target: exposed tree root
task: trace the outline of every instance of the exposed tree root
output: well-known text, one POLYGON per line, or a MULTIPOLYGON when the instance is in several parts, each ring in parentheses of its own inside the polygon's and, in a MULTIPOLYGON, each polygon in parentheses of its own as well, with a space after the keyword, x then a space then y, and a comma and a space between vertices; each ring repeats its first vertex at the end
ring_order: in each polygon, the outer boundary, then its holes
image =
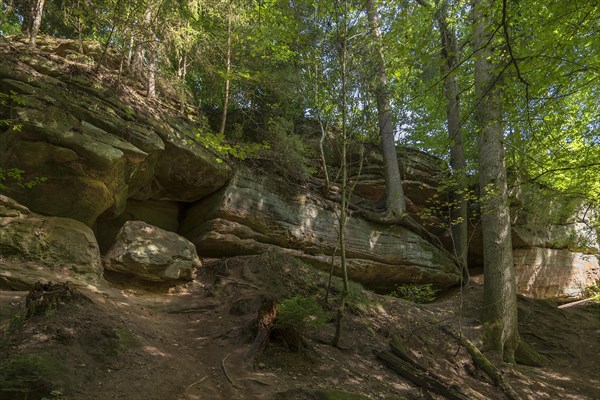
POLYGON ((229 356, 229 354, 228 353, 222 361, 221 360, 221 365, 224 373, 227 379, 230 383, 230 384, 236 388, 241 389, 243 388, 241 387, 235 383, 229 374, 225 364, 226 361, 229 356))

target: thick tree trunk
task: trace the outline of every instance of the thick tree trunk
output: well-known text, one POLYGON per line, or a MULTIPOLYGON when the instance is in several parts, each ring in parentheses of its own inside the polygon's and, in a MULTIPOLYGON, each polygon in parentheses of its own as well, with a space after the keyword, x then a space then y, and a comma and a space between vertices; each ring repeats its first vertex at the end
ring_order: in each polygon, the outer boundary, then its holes
POLYGON ((467 188, 463 140, 460 117, 460 96, 456 73, 455 69, 459 66, 457 40, 455 30, 449 26, 447 19, 448 7, 448 0, 442 0, 436 15, 439 25, 441 40, 441 54, 444 61, 440 71, 444 81, 444 95, 446 99, 446 110, 449 140, 451 144, 450 153, 450 164, 453 176, 456 182, 456 190, 450 194, 452 229, 452 238, 456 258, 460 261, 464 276, 468 279, 468 265, 467 261, 468 247, 468 228, 467 224, 468 214, 468 205, 465 197, 467 188))
POLYGON ((41 24, 43 11, 45 0, 38 0, 33 2, 30 19, 28 22, 29 25, 27 33, 29 33, 29 48, 36 48, 36 41, 37 37, 41 24))
POLYGON ((395 143, 394 126, 389 98, 382 37, 381 31, 379 25, 379 20, 374 0, 367 0, 365 5, 367 11, 371 34, 375 50, 374 61, 375 72, 377 75, 376 98, 378 113, 378 124, 381 137, 381 143, 384 160, 384 169, 386 185, 386 205, 387 213, 392 215, 396 218, 400 218, 404 213, 406 209, 405 199, 401 181, 395 143))
POLYGON ((477 101, 478 149, 482 219, 484 271, 484 305, 483 309, 484 337, 486 346, 501 353, 504 360, 508 362, 514 362, 514 354, 519 341, 516 296, 516 289, 512 251, 511 224, 508 203, 506 171, 504 161, 504 128, 501 105, 501 90, 498 84, 498 55, 493 52, 497 40, 489 36, 493 34, 494 0, 473 0, 474 19, 475 23, 473 43, 477 56, 475 62, 475 86, 477 101))

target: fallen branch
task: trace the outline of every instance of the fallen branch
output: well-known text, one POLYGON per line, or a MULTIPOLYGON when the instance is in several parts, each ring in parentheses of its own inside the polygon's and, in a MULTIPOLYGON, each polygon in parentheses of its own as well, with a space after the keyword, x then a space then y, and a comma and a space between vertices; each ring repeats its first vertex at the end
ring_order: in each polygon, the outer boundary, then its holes
POLYGON ((197 384, 201 383, 207 379, 208 377, 209 376, 205 376, 199 380, 195 382, 194 382, 188 386, 185 392, 185 396, 186 398, 190 395, 188 393, 191 388, 197 384))
POLYGON ((492 380, 495 385, 499 387, 508 399, 513 400, 518 400, 519 396, 510 385, 498 368, 494 366, 492 362, 482 353, 479 350, 474 344, 463 335, 447 325, 443 325, 441 328, 444 332, 456 339, 469 353, 475 365, 481 370, 492 380))
POLYGON ((559 309, 567 308, 573 306, 589 302, 593 302, 593 299, 591 298, 588 298, 577 301, 568 303, 558 306, 559 309))

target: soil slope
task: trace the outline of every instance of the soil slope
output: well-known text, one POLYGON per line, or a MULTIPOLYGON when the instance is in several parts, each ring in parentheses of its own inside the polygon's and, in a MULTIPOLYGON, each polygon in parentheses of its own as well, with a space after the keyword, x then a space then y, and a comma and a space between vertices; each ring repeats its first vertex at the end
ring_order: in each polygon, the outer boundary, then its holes
MULTIPOLYGON (((328 346, 334 332, 333 317, 325 327, 305 332, 307 348, 300 355, 274 337, 251 366, 243 360, 254 337, 257 313, 264 299, 282 300, 295 295, 316 297, 332 317, 337 306, 340 284, 336 279, 330 302, 324 303, 327 276, 289 257, 272 252, 265 255, 206 260, 194 281, 179 287, 149 286, 109 275, 110 287, 76 288, 83 295, 39 315, 22 319, 26 292, 0 292, 0 321, 2 329, 0 344, 0 379, 8 379, 10 370, 23 366, 33 377, 24 392, 4 392, 0 397, 14 399, 36 398, 35 392, 49 395, 51 390, 60 390, 66 399, 190 400, 195 399, 279 399, 353 398, 396 399, 443 398, 422 390, 385 367, 373 353, 389 349, 389 338, 402 338, 413 357, 474 399, 504 399, 503 394, 473 364, 465 350, 438 328, 443 324, 461 324, 466 335, 475 339, 479 332, 479 308, 483 289, 476 283, 443 295, 431 304, 421 305, 388 296, 381 296, 354 286, 344 327, 343 350, 328 346)), ((559 309, 553 304, 521 298, 519 302, 521 333, 546 359, 546 367, 540 368, 497 364, 523 399, 600 399, 599 358, 600 321, 598 307, 587 305, 559 309)))

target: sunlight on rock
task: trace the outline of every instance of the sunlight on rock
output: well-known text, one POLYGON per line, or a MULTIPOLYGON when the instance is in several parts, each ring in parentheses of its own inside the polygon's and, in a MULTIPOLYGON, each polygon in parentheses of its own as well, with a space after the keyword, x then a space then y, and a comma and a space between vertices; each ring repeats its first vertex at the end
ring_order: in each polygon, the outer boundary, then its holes
POLYGON ((379 231, 373 231, 370 233, 369 242, 369 247, 371 251, 373 251, 381 234, 379 231))

